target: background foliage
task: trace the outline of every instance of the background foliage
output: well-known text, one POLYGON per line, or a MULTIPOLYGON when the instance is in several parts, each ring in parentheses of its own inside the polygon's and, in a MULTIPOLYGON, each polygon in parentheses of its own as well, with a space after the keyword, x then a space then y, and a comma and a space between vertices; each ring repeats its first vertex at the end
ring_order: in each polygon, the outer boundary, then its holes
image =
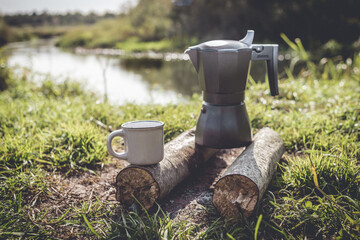
MULTIPOLYGON (((83 25, 82 27, 64 29, 55 32, 48 28, 48 36, 68 33, 59 40, 59 45, 65 47, 83 46, 88 47, 117 47, 120 42, 127 41, 137 42, 160 41, 166 39, 172 39, 172 49, 181 50, 193 43, 217 38, 234 39, 239 39, 245 35, 247 29, 254 29, 256 33, 255 42, 281 42, 280 34, 285 33, 290 39, 301 38, 305 48, 312 51, 314 56, 319 58, 323 56, 327 57, 339 54, 350 58, 353 52, 360 49, 359 33, 360 29, 360 20, 358 12, 360 8, 360 2, 353 0, 306 0, 302 1, 292 0, 276 0, 272 1, 260 0, 214 0, 210 1, 202 0, 194 0, 190 6, 176 6, 169 0, 139 0, 138 5, 126 12, 116 16, 108 13, 101 16, 92 13, 85 15, 78 13, 69 13, 64 15, 43 13, 23 14, 4 16, 5 23, 13 27, 42 27, 46 26, 83 25)), ((47 36, 43 31, 34 31, 26 35, 18 33, 18 38, 29 38, 29 35, 47 36)), ((0 26, 0 31, 9 30, 2 22, 0 26)), ((2 37, 8 41, 12 38, 2 37)), ((164 50, 169 51, 168 46, 164 50)))

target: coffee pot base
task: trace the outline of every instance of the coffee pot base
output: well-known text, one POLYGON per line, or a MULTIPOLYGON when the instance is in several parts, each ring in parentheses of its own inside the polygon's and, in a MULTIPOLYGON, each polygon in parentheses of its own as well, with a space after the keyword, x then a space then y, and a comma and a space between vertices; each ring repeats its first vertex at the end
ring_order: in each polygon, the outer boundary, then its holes
POLYGON ((247 146, 252 142, 252 133, 249 119, 244 102, 236 105, 226 105, 228 106, 214 105, 203 101, 203 104, 196 128, 195 139, 196 144, 207 147, 220 149, 235 148, 247 146))

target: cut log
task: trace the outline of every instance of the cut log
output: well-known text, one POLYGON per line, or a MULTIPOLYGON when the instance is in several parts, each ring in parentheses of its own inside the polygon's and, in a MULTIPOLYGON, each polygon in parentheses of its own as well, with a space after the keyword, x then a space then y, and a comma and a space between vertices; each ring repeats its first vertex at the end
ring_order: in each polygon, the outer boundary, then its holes
POLYGON ((206 148, 196 145, 195 147, 194 128, 185 132, 165 145, 164 150, 164 159, 158 164, 146 166, 134 165, 130 165, 119 172, 116 178, 116 198, 120 203, 121 205, 130 206, 137 201, 146 209, 151 208, 155 202, 168 194, 173 188, 190 175, 190 173, 203 163, 209 159, 219 150, 217 149, 206 148))
POLYGON ((223 217, 239 218, 241 215, 246 219, 251 215, 256 205, 262 197, 276 170, 277 164, 285 150, 284 143, 278 134, 269 128, 262 128, 255 136, 252 143, 241 153, 225 172, 216 184, 214 189, 213 202, 214 205, 223 217))

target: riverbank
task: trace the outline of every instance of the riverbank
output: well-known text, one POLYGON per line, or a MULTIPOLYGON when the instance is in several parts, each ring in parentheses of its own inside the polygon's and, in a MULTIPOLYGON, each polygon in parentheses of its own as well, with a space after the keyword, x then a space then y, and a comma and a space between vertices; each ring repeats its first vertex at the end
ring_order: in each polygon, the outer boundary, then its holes
POLYGON ((113 56, 117 56, 130 59, 149 59, 169 61, 185 61, 189 60, 189 56, 188 55, 181 52, 155 52, 150 50, 146 51, 140 51, 130 52, 122 49, 112 48, 94 48, 96 49, 89 48, 77 47, 73 50, 75 54, 89 54, 100 55, 113 56))
POLYGON ((123 104, 127 102, 138 104, 154 103, 159 104, 175 103, 189 100, 194 93, 199 93, 199 89, 196 74, 190 61, 185 61, 188 56, 184 54, 174 53, 155 53, 151 52, 139 53, 126 53, 117 49, 91 49, 77 48, 73 51, 67 51, 54 46, 55 39, 15 43, 9 44, 3 53, 7 53, 9 66, 17 67, 19 72, 23 71, 22 68, 31 69, 34 75, 34 80, 40 81, 47 78, 56 78, 59 82, 71 79, 81 81, 85 86, 84 91, 93 91, 107 99, 114 104, 123 104))
POLYGON ((0 93, 0 200, 2 204, 0 210, 0 238, 12 238, 19 237, 39 239, 47 238, 88 238, 187 239, 191 238, 210 239, 271 238, 356 238, 360 233, 360 194, 359 166, 360 152, 360 110, 358 105, 360 98, 360 56, 356 55, 353 61, 341 62, 335 65, 329 60, 321 67, 309 62, 299 75, 293 76, 290 71, 279 82, 280 95, 276 98, 269 96, 268 84, 249 81, 246 97, 247 107, 254 133, 266 126, 278 132, 284 141, 287 151, 278 168, 277 173, 254 215, 246 222, 232 223, 219 219, 219 214, 210 206, 197 203, 206 215, 201 223, 194 224, 189 216, 183 216, 181 221, 173 221, 168 212, 163 214, 153 209, 148 214, 135 210, 128 212, 121 210, 112 199, 111 185, 106 185, 110 199, 91 191, 86 198, 67 192, 69 181, 77 177, 75 190, 90 187, 97 178, 111 169, 118 172, 123 164, 107 155, 105 143, 110 129, 118 129, 123 122, 144 119, 160 120, 165 122, 165 142, 169 141, 182 132, 194 126, 201 108, 201 97, 196 95, 187 103, 160 105, 109 104, 88 91, 84 91, 82 84, 71 82, 57 83, 53 78, 34 85, 31 72, 15 78, 11 72, 6 78, 8 89, 0 93))
POLYGON ((78 26, 73 26, 69 25, 65 26, 25 26, 19 27, 10 26, 5 23, 0 16, 0 34, 1 32, 0 41, 0 47, 10 43, 18 42, 23 41, 32 41, 38 39, 48 39, 58 37, 64 35, 68 32, 74 29, 78 28, 78 26))

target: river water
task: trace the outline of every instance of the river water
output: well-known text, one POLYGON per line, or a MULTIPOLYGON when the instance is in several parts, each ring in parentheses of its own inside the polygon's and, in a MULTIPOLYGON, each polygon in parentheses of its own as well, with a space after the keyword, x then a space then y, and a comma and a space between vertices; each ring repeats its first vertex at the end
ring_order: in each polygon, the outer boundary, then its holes
MULTIPOLYGON (((168 55, 163 58, 156 56, 145 57, 136 55, 128 56, 121 54, 113 54, 112 51, 106 53, 106 51, 65 51, 54 46, 55 40, 38 40, 30 42, 26 42, 12 43, 7 46, 6 52, 9 56, 8 61, 9 66, 16 69, 22 74, 22 69, 26 68, 31 70, 35 82, 39 82, 46 78, 50 77, 60 82, 67 80, 82 82, 86 90, 94 92, 102 99, 108 99, 111 103, 116 104, 134 103, 135 104, 158 104, 177 103, 187 101, 195 93, 201 93, 196 72, 187 56, 182 54, 175 54, 175 58, 168 55)), ((253 61, 250 73, 256 81, 264 81, 266 69, 265 63, 253 61)))
POLYGON ((50 76, 57 81, 64 81, 68 79, 83 83, 86 90, 94 92, 98 94, 100 98, 106 98, 111 102, 115 104, 123 104, 128 102, 138 104, 159 104, 176 103, 185 101, 191 97, 193 93, 200 93, 196 73, 191 64, 185 57, 183 60, 170 60, 146 58, 122 57, 118 55, 107 55, 84 51, 78 53, 62 50, 54 46, 54 40, 38 40, 34 42, 22 42, 9 44, 6 51, 9 55, 8 62, 9 66, 17 69, 18 73, 22 74, 22 69, 26 68, 31 70, 35 82, 38 82, 45 78, 50 76))

